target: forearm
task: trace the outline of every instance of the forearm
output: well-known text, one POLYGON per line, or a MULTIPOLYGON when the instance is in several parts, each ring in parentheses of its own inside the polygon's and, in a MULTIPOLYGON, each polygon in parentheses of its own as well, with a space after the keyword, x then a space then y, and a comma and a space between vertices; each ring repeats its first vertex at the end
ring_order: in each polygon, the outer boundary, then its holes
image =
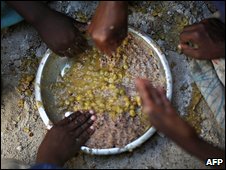
POLYGON ((214 168, 223 168, 225 165, 224 161, 225 161, 224 151, 206 142, 200 138, 199 137, 195 132, 193 128, 184 121, 181 119, 180 118, 180 123, 177 123, 177 121, 173 122, 179 125, 180 129, 182 129, 182 131, 180 130, 179 130, 175 131, 179 133, 175 133, 173 136, 168 136, 172 138, 171 139, 185 150, 192 155, 196 156, 199 159, 205 163, 209 159, 223 159, 223 163, 221 166, 217 166, 214 168), (182 132, 183 131, 181 134, 180 131, 182 132))
MULTIPOLYGON (((192 155, 196 156, 199 159, 205 163, 206 163, 207 159, 223 159, 223 161, 225 161, 224 151, 208 143, 201 139, 195 131, 195 129, 188 124, 188 123, 183 120, 177 115, 170 115, 168 118, 166 114, 166 118, 164 122, 162 121, 161 127, 157 127, 162 130, 167 137, 171 138, 174 142, 185 150, 192 155)), ((153 120, 152 124, 154 125, 157 121, 157 119, 155 119, 155 123, 153 120)), ((215 167, 218 168, 224 167, 224 163, 221 166, 215 167)), ((152 116, 152 119, 154 119, 154 116, 152 116)))
POLYGON ((108 5, 112 7, 116 6, 124 8, 127 8, 128 6, 128 2, 126 1, 100 1, 100 5, 108 5))
POLYGON ((120 22, 127 22, 128 14, 128 2, 126 1, 101 1, 98 7, 99 8, 105 8, 105 11, 108 11, 104 13, 106 14, 104 15, 109 15, 110 19, 111 18, 116 15, 121 17, 117 17, 119 24, 121 19, 122 21, 120 22))
POLYGON ((35 1, 6 1, 7 4, 13 8, 22 16, 23 16, 25 20, 32 24, 35 24, 42 20, 47 14, 50 10, 47 5, 46 6, 43 2, 35 1))
MULTIPOLYGON (((209 159, 223 159, 223 163, 219 166, 215 166, 215 168, 225 168, 225 151, 213 146, 213 145, 210 144, 199 138, 194 138, 196 139, 191 139, 191 143, 194 143, 192 144, 190 149, 187 149, 187 151, 194 155, 205 163, 209 159)), ((189 148, 188 146, 187 148, 189 148)))
POLYGON ((192 127, 185 121, 179 116, 166 97, 165 92, 162 90, 157 89, 152 86, 148 80, 138 78, 136 81, 136 86, 141 97, 142 101, 143 108, 143 112, 149 115, 150 121, 153 126, 161 132, 171 139, 178 145, 191 154, 195 156, 201 160, 206 163, 207 159, 223 159, 223 165, 214 168, 223 168, 225 160, 224 151, 217 148, 211 145, 199 138, 193 127, 192 127))

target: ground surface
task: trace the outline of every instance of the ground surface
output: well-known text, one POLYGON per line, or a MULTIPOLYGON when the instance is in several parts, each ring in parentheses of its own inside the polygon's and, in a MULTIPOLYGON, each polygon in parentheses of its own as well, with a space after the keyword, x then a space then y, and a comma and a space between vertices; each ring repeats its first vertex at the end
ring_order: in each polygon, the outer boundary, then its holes
MULTIPOLYGON (((28 164, 34 163, 37 149, 46 132, 44 125, 35 106, 32 79, 26 78, 35 74, 38 64, 37 58, 40 59, 46 50, 46 46, 41 40, 37 32, 28 24, 23 22, 1 32, 1 108, 1 158, 13 158, 21 160, 28 164), (25 78, 25 82, 18 83, 23 75, 25 78), (23 87, 17 90, 21 84, 23 87)), ((199 21, 204 18, 211 16, 210 10, 214 11, 213 7, 209 9, 206 3, 200 1, 180 2, 169 1, 165 2, 146 2, 132 3, 130 8, 129 25, 146 33, 158 43, 166 55, 170 65, 174 82, 172 103, 184 118, 188 120, 200 132, 200 136, 206 140, 214 144, 224 148, 225 137, 214 119, 213 115, 199 93, 193 82, 189 73, 187 58, 183 55, 178 54, 176 49, 178 42, 178 35, 184 25, 193 23, 199 21)), ((197 169, 206 167, 200 161, 185 152, 171 141, 165 137, 160 137, 157 133, 139 148, 130 153, 126 153, 116 156, 95 156, 87 155, 82 153, 77 156, 67 163, 66 167, 71 168, 147 168, 193 168, 197 169)), ((98 2, 63 2, 59 1, 50 3, 51 7, 84 22, 88 22, 98 2)))

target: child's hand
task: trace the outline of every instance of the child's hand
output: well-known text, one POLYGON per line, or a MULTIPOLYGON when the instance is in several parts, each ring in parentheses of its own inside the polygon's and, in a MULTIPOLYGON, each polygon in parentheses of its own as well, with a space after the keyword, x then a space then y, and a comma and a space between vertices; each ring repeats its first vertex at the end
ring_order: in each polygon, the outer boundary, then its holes
POLYGON ((62 56, 66 56, 71 57, 75 54, 79 53, 80 52, 84 49, 86 45, 86 41, 84 37, 81 34, 79 30, 75 27, 75 23, 76 21, 71 18, 60 13, 55 11, 49 10, 49 11, 46 16, 37 22, 33 23, 34 27, 35 26, 39 33, 42 39, 53 52, 62 56))
POLYGON ((92 125, 94 122, 96 118, 96 116, 91 113, 87 112, 83 113, 79 112, 74 113, 68 117, 60 121, 51 128, 47 133, 44 139, 39 147, 37 155, 37 160, 36 158, 37 163, 49 163, 54 164, 59 166, 63 166, 65 162, 69 160, 71 158, 76 155, 80 149, 81 146, 85 144, 85 143, 90 137, 94 132, 94 129, 92 125))
POLYGON ((186 123, 186 122, 182 120, 172 106, 169 100, 166 98, 165 93, 163 90, 157 89, 152 86, 148 80, 141 79, 137 79, 136 82, 136 86, 139 93, 142 101, 142 105, 144 113, 148 114, 151 124, 161 132, 165 134, 168 137, 174 140, 175 142, 185 144, 185 142, 189 141, 193 138, 197 136, 193 128, 186 123))
MULTIPOLYGON (((215 147, 199 138, 194 129, 188 123, 181 119, 168 100, 165 95, 163 90, 154 88, 148 80, 140 79, 136 79, 136 85, 137 89, 141 97, 142 102, 143 110, 149 117, 152 125, 160 131, 170 138, 189 153, 195 156, 204 162, 205 162, 210 158, 220 158, 225 160, 225 152, 220 149, 215 147)), ((219 166, 214 166, 217 168, 225 168, 225 162, 219 166)))
POLYGON ((200 22, 200 23, 185 27, 183 31, 180 35, 180 45, 181 49, 184 54, 197 59, 215 59, 223 57, 225 57, 225 27, 223 23, 220 20, 211 18, 213 19, 207 19, 200 22), (192 42, 191 43, 196 45, 198 47, 194 48, 188 45, 188 42, 192 42))
POLYGON ((127 35, 127 20, 128 16, 127 11, 127 2, 115 1, 104 1, 102 2, 101 2, 96 11, 94 18, 93 18, 88 30, 89 34, 90 34, 94 41, 96 46, 103 52, 109 55, 111 55, 116 49, 127 35))

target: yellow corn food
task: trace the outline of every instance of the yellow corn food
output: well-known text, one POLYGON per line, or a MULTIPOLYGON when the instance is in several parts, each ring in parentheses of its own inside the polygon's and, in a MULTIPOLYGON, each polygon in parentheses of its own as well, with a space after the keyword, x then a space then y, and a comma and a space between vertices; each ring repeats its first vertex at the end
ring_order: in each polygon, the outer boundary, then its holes
MULTIPOLYGON (((119 47, 116 54, 111 58, 106 59, 107 63, 103 63, 104 60, 102 55, 94 48, 86 51, 83 55, 78 57, 75 63, 67 72, 64 77, 60 79, 54 84, 52 84, 52 90, 55 91, 56 103, 60 110, 71 111, 86 110, 93 109, 97 114, 106 113, 113 117, 116 117, 121 114, 128 113, 132 117, 138 116, 137 112, 138 104, 140 107, 140 102, 137 97, 137 105, 133 102, 134 95, 133 97, 127 94, 124 86, 122 86, 122 80, 129 74, 125 72, 128 68, 127 61, 127 57, 119 47), (58 92, 61 90, 61 93, 58 92)), ((122 45, 123 46, 127 45, 127 40, 125 40, 122 45)), ((28 77, 29 81, 34 77, 28 77)))

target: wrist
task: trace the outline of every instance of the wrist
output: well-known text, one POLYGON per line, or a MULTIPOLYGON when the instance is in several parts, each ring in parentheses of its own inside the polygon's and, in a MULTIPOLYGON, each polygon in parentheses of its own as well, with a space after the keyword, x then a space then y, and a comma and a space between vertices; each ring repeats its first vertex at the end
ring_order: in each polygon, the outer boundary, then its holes
POLYGON ((62 162, 58 160, 53 158, 54 157, 44 157, 40 158, 39 155, 36 160, 36 164, 51 164, 59 166, 63 166, 63 163, 62 162))
POLYGON ((30 168, 32 169, 60 169, 61 167, 54 164, 46 163, 37 163, 30 168))
POLYGON ((22 16, 23 16, 26 21, 32 24, 32 25, 37 23, 44 19, 49 12, 50 11, 51 11, 47 6, 47 5, 42 2, 28 1, 6 1, 7 4, 13 8, 22 16))
POLYGON ((126 1, 102 1, 101 0, 100 5, 107 6, 115 6, 125 8, 129 7, 128 6, 128 2, 126 1))
POLYGON ((51 14, 53 11, 46 6, 46 7, 41 8, 40 11, 33 12, 35 13, 29 17, 28 22, 34 26, 42 25, 43 27, 43 24, 48 18, 51 14))
MULTIPOLYGON (((199 159, 205 163, 209 159, 218 158, 216 159, 221 159, 225 160, 225 152, 217 147, 214 146, 207 142, 206 142, 199 137, 197 136, 195 137, 194 137, 189 140, 184 148, 187 152, 195 156, 199 159)), ((224 164, 223 164, 220 166, 224 166, 224 164)), ((219 165, 218 168, 220 167, 219 165)))

